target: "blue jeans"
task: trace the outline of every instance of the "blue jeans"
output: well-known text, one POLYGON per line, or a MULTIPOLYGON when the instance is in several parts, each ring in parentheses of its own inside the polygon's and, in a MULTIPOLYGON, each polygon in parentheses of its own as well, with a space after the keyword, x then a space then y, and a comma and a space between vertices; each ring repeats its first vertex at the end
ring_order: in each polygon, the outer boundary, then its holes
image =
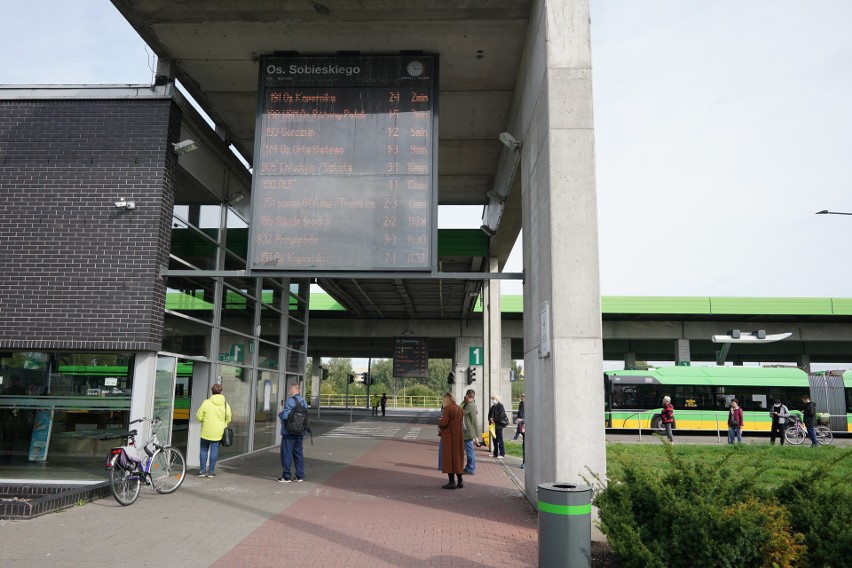
POLYGON ((741 445, 742 441, 742 437, 741 434, 742 430, 737 426, 729 425, 728 438, 728 443, 733 445, 735 438, 741 445))
POLYGON ((281 452, 282 476, 285 479, 291 479, 291 465, 295 460, 296 478, 300 479, 304 477, 303 435, 297 435, 286 434, 282 435, 281 452))
POLYGON ((806 425, 808 437, 810 438, 813 447, 817 447, 818 443, 816 438, 815 427, 814 425, 808 425, 807 427, 806 425))
POLYGON ((464 440, 464 446, 466 457, 466 464, 464 469, 464 473, 471 474, 475 472, 476 462, 475 458, 474 443, 473 439, 464 440))
POLYGON ((212 441, 201 438, 200 455, 200 472, 206 472, 213 475, 215 468, 218 457, 220 442, 218 441, 212 441), (209 467, 208 464, 208 451, 209 453, 209 467))

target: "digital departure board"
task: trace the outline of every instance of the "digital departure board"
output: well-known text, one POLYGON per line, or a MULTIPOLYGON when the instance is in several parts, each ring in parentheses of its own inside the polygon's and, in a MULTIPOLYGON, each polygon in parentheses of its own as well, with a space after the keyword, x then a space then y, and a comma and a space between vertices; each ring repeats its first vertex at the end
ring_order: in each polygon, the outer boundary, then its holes
POLYGON ((393 370, 393 377, 400 378, 428 378, 428 342, 427 338, 395 338, 394 343, 393 370))
POLYGON ((310 271, 431 270, 435 261, 437 202, 435 187, 437 59, 434 55, 399 56, 262 57, 260 64, 260 81, 253 178, 253 197, 249 269, 310 271))

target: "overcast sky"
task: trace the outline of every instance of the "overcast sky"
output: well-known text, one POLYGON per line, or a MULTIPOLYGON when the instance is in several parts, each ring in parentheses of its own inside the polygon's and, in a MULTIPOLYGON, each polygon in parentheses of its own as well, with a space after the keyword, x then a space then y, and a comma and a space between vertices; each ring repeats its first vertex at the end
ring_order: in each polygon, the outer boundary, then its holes
MULTIPOLYGON (((813 214, 822 209, 852 212, 852 1, 846 0, 641 0, 591 0, 601 272, 601 293, 608 295, 714 295, 852 297, 852 217, 813 214)), ((145 46, 108 0, 30 0, 6 4, 0 26, 0 83, 150 83, 152 59, 145 46)), ((478 228, 480 208, 473 209, 462 224, 478 228)), ((518 254, 508 271, 521 271, 518 254)), ((504 292, 517 291, 504 283, 504 292)))

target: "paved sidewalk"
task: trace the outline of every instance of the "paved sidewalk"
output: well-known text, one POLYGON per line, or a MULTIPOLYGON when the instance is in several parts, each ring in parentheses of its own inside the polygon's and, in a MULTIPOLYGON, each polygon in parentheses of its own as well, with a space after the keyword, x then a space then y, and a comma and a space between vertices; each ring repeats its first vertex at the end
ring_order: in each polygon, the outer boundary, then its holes
POLYGON ((189 477, 174 495, 158 495, 146 487, 134 505, 123 508, 110 498, 25 521, 0 521, 0 567, 90 567, 116 563, 134 566, 183 567, 270 567, 298 565, 308 567, 481 567, 504 566, 531 567, 537 565, 537 514, 521 492, 509 469, 479 449, 476 476, 465 476, 464 490, 442 490, 447 477, 437 470, 436 415, 425 412, 411 417, 369 417, 351 423, 326 420, 314 423, 314 446, 305 438, 306 476, 305 483, 276 483, 281 470, 277 447, 219 463, 216 479, 189 477))

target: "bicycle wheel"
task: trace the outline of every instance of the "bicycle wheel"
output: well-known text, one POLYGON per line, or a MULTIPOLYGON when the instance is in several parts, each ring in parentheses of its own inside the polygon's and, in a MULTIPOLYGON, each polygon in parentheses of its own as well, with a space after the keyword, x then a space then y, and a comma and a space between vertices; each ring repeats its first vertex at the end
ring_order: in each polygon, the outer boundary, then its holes
POLYGON ((787 441, 791 444, 796 445, 801 445, 804 441, 807 435, 805 430, 802 428, 800 428, 795 424, 790 426, 785 429, 785 437, 787 441))
POLYGON ((110 489, 116 501, 123 506, 127 506, 132 504, 137 500, 140 490, 140 478, 138 474, 124 469, 116 463, 119 456, 115 456, 113 460, 113 464, 110 470, 110 489))
POLYGON ((168 494, 177 490, 185 479, 186 469, 186 463, 183 455, 177 448, 169 447, 164 447, 153 455, 151 459, 150 470, 151 481, 154 489, 157 493, 164 494, 168 494))
POLYGON ((815 431, 817 440, 819 445, 828 445, 832 443, 833 439, 833 434, 828 426, 821 425, 816 427, 815 431))

